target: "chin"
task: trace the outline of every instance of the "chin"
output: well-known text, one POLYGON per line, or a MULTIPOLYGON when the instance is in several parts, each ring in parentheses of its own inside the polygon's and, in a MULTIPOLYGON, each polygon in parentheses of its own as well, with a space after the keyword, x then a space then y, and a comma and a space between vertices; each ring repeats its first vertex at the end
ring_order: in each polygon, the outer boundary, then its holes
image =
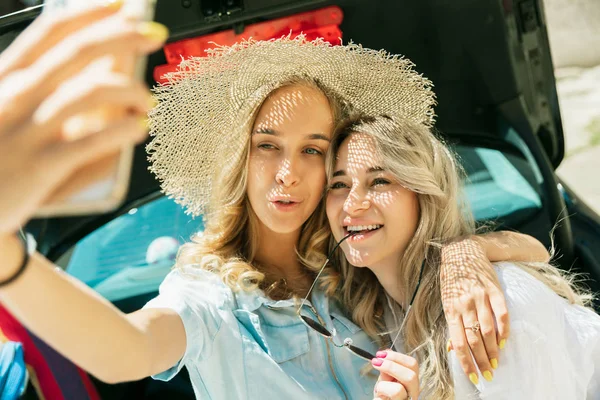
POLYGON ((371 269, 368 266, 360 263, 354 263, 350 262, 351 265, 355 268, 363 269, 364 268, 371 269))
POLYGON ((356 267, 361 268, 365 267, 368 268, 373 262, 372 258, 369 254, 365 254, 357 251, 356 249, 351 248, 347 250, 344 248, 344 254, 348 262, 352 265, 356 267))
POLYGON ((300 230, 303 224, 295 221, 283 222, 285 221, 271 221, 271 223, 267 224, 268 229, 275 233, 280 234, 288 234, 296 232, 300 230))

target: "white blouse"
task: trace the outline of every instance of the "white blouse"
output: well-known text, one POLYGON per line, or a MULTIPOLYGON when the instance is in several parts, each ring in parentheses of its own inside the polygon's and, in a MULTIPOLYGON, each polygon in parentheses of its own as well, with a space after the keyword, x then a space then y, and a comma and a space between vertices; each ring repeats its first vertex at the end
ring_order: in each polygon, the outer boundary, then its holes
POLYGON ((477 385, 473 385, 463 371, 454 351, 449 353, 449 361, 454 380, 456 399, 508 399, 512 400, 559 399, 600 399, 600 316, 588 309, 570 304, 528 273, 511 263, 496 263, 496 270, 505 295, 510 318, 510 335, 498 359, 498 369, 492 371, 494 376, 490 383, 481 376, 477 385))

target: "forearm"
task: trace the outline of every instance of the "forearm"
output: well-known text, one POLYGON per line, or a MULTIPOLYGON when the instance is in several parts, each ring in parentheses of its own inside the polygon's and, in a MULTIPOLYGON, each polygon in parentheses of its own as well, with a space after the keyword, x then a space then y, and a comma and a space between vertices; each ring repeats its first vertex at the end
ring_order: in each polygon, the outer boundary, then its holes
MULTIPOLYGON (((5 307, 30 330, 67 358, 104 381, 129 380, 138 379, 146 375, 145 371, 149 368, 149 354, 143 328, 135 325, 130 319, 111 304, 82 283, 64 273, 55 270, 55 266, 39 254, 34 254, 25 271, 17 280, 0 289, 0 300, 5 307)), ((18 265, 22 254, 21 246, 17 238, 13 236, 0 238, 0 267, 3 273, 13 270, 13 265, 18 265)))
POLYGON ((478 242, 484 250, 490 262, 509 261, 536 262, 548 262, 550 259, 550 255, 544 245, 532 236, 516 232, 508 231, 501 231, 497 232, 492 232, 482 235, 478 235, 472 236, 472 239, 478 242))

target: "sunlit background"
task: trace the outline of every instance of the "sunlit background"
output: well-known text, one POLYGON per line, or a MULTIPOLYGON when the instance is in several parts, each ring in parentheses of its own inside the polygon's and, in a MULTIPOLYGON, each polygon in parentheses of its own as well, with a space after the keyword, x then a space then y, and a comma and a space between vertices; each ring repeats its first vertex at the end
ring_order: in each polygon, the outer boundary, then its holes
POLYGON ((565 158, 557 171, 558 175, 591 207, 600 214, 600 57, 600 0, 545 0, 545 7, 551 48, 554 66, 565 138, 565 158))
MULTIPOLYGON (((597 212, 600 213, 600 144, 600 0, 543 0, 554 66, 566 144, 564 160, 557 171, 559 176, 590 206, 597 212)), ((31 6, 41 4, 43 0, 1 0, 0 5, 0 16, 31 6)))
MULTIPOLYGON (((566 143, 566 156, 558 171, 559 176, 567 182, 591 207, 600 213, 600 178, 596 175, 600 168, 600 0, 545 0, 544 4, 554 65, 566 143)), ((0 16, 32 5, 41 4, 42 0, 1 0, 0 5, 0 16)))

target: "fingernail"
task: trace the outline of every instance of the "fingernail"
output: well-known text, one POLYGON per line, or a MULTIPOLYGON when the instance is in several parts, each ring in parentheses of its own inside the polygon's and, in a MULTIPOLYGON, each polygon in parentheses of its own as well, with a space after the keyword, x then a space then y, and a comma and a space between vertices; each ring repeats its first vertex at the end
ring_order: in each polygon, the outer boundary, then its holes
POLYGON ((159 103, 159 102, 154 96, 150 95, 149 98, 148 103, 150 108, 152 109, 156 107, 159 103))
POLYGON ((378 358, 374 358, 373 360, 372 358, 372 362, 371 360, 373 366, 377 366, 378 367, 382 365, 384 360, 378 358))
POLYGON ((385 351, 379 351, 376 353, 376 357, 379 358, 386 358, 387 354, 387 352, 385 351))
POLYGON ((144 130, 148 130, 149 128, 149 121, 147 117, 140 117, 138 121, 139 126, 143 128, 144 130))
POLYGON ((103 5, 107 8, 111 9, 116 10, 120 9, 123 5, 124 4, 124 0, 109 0, 103 5))
POLYGON ((138 25, 138 32, 144 36, 152 40, 159 42, 164 42, 169 36, 169 32, 168 28, 164 25, 156 22, 143 22, 138 25))
POLYGON ((472 373, 468 375, 471 382, 475 385, 479 384, 478 383, 478 375, 476 373, 472 373))
POLYGON ((495 358, 491 359, 490 358, 490 363, 493 369, 497 369, 498 367, 498 360, 495 358))
POLYGON ((447 352, 450 352, 452 350, 452 346, 451 339, 448 339, 446 347, 447 352))
POLYGON ((506 339, 502 339, 499 344, 499 348, 502 349, 504 348, 506 343, 506 339))
POLYGON ((493 378, 493 376, 491 372, 489 371, 484 371, 482 375, 488 382, 491 382, 493 378))

